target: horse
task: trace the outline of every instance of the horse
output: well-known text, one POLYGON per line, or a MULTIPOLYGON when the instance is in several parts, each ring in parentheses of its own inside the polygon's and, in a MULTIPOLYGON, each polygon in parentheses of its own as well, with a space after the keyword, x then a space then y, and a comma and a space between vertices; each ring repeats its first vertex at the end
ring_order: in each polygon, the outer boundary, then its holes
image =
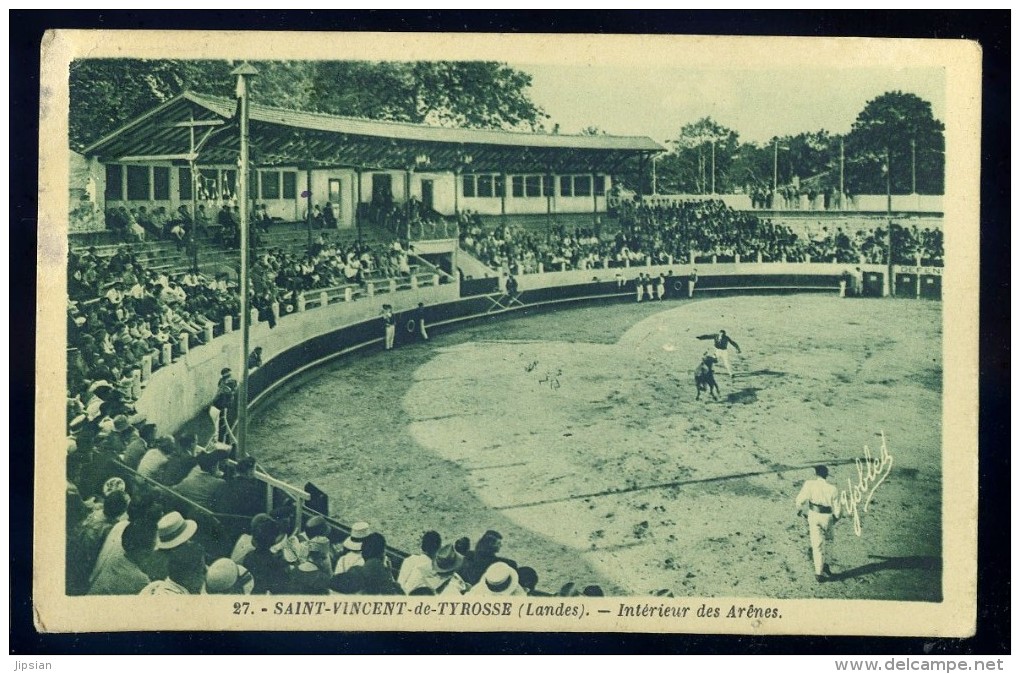
POLYGON ((703 391, 707 391, 712 394, 713 399, 718 399, 719 388, 716 382, 714 375, 713 367, 719 360, 713 355, 706 353, 703 357, 701 362, 694 372, 694 379, 697 393, 696 400, 700 400, 700 396, 703 391))

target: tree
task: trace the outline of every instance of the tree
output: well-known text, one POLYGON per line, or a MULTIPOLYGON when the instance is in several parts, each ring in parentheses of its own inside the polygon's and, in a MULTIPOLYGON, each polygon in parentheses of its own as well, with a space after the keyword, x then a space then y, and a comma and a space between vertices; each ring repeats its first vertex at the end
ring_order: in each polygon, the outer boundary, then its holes
POLYGON ((360 62, 319 62, 315 78, 315 106, 320 111, 349 116, 460 127, 521 129, 537 130, 546 116, 528 97, 527 90, 531 82, 530 75, 496 62, 360 62))
MULTIPOLYGON (((72 148, 79 149, 116 129, 131 119, 186 90, 223 97, 234 96, 235 78, 230 74, 234 64, 226 61, 198 60, 81 59, 72 63, 70 70, 70 105, 69 134, 72 148)), ((315 64, 308 62, 253 62, 260 75, 251 81, 251 95, 254 102, 281 107, 308 109, 312 92, 311 72, 315 64)))
POLYGON ((934 117, 930 103, 913 94, 896 91, 886 93, 868 102, 857 118, 846 140, 846 173, 847 189, 852 193, 882 194, 886 192, 886 153, 888 153, 892 193, 911 193, 916 169, 916 192, 926 194, 942 194, 944 187, 944 125, 934 117))
MULTIPOLYGON (((528 97, 531 75, 494 62, 466 62, 252 61, 260 74, 251 80, 251 101, 277 107, 324 112, 364 118, 484 128, 539 129, 546 116, 528 97)), ((227 61, 192 60, 82 59, 70 64, 70 138, 72 147, 78 150, 119 127, 127 121, 186 90, 223 97, 233 97, 235 79, 230 73, 235 64, 227 61)))
POLYGON ((729 175, 735 153, 739 145, 739 137, 736 131, 724 127, 707 117, 682 127, 677 139, 672 142, 674 150, 660 159, 657 165, 658 181, 662 192, 709 194, 714 186, 716 193, 731 192, 734 184, 729 175), (713 177, 713 155, 714 159, 714 182, 713 177))

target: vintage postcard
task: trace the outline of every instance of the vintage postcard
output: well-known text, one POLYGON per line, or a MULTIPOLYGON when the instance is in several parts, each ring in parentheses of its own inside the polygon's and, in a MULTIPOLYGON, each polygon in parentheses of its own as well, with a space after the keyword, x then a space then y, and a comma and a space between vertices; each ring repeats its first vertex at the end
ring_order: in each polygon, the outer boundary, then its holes
POLYGON ((668 36, 109 31, 54 31, 42 42, 41 109, 34 615, 41 632, 154 630, 541 631, 953 636, 973 634, 976 614, 978 241, 981 54, 976 43, 946 40, 668 36))

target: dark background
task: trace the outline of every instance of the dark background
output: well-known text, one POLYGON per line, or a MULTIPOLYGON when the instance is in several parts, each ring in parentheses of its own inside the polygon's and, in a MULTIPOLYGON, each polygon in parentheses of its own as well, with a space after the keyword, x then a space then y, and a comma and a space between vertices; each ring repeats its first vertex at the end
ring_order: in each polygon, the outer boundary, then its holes
MULTIPOLYGON (((1009 470, 1009 173, 1010 13, 1006 11, 950 11, 560 12, 321 12, 207 11, 10 11, 10 288, 11 407, 10 512, 11 655, 111 653, 122 654, 183 653, 536 653, 933 654, 1004 654, 1010 652, 1009 549, 1010 513, 1009 470), (43 32, 50 28, 399 31, 731 34, 764 35, 902 37, 978 40, 983 48, 980 348, 980 454, 978 632, 969 639, 810 637, 743 637, 690 635, 322 633, 131 633, 84 635, 42 635, 34 630, 31 613, 35 326, 35 278, 38 150, 39 48, 43 32)), ((919 612, 917 628, 923 628, 923 613, 919 612)))

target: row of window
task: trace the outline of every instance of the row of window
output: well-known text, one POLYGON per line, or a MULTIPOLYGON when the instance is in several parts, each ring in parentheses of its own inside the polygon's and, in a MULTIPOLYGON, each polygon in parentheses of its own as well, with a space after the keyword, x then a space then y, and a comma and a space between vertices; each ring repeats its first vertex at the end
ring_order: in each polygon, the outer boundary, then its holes
MULTIPOLYGON (((106 199, 112 201, 131 201, 170 200, 170 167, 106 164, 106 199)), ((510 197, 517 198, 605 196, 606 182, 604 175, 575 175, 515 175, 510 177, 510 197), (559 186, 558 195, 556 189, 557 181, 559 186)), ((250 184, 257 186, 258 198, 264 200, 297 199, 297 172, 263 170, 251 173, 250 184)), ((211 200, 234 197, 236 191, 236 171, 228 169, 200 169, 197 183, 199 200, 211 200)), ((462 176, 462 197, 503 197, 505 188, 504 176, 500 174, 469 174, 462 176)), ((192 200, 192 182, 190 168, 178 167, 178 184, 179 201, 192 200)))
MULTIPOLYGON (((510 177, 510 196, 515 198, 546 197, 557 196, 556 185, 557 180, 551 175, 515 175, 510 177)), ((594 176, 588 175, 562 175, 557 177, 559 185, 558 197, 584 197, 605 195, 606 183, 604 174, 594 176)), ((504 176, 500 174, 468 174, 462 176, 462 197, 503 197, 505 188, 504 176)))
MULTIPOLYGON (((170 199, 170 167, 106 164, 105 198, 111 201, 161 201, 170 199)), ((265 171, 251 172, 249 185, 256 185, 259 200, 297 199, 297 173, 293 171, 265 171)), ((236 192, 236 171, 228 169, 200 169, 197 181, 198 199, 213 200, 233 197, 236 192)), ((180 201, 192 200, 192 179, 190 167, 178 167, 178 196, 180 201)))

